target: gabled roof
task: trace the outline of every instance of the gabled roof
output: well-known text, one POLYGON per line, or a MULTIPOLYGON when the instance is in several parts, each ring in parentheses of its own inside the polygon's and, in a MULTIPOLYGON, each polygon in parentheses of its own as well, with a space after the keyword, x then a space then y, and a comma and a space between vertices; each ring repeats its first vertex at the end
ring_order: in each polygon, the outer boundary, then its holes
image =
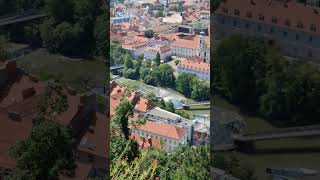
POLYGON ((138 129, 143 131, 152 133, 165 137, 173 139, 179 140, 183 137, 186 132, 186 129, 181 128, 173 125, 162 122, 157 122, 146 120, 145 124, 138 126, 134 129, 138 129))
POLYGON ((197 70, 209 72, 210 70, 210 64, 202 62, 197 62, 186 60, 182 60, 178 65, 178 66, 185 67, 197 70))

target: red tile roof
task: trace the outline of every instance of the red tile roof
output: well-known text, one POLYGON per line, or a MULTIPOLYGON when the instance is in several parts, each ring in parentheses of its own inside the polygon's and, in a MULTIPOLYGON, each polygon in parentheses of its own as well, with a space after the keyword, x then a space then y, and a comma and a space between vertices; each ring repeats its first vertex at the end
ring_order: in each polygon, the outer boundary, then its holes
POLYGON ((14 104, 22 102, 25 99, 29 97, 34 96, 40 95, 44 93, 46 88, 46 83, 37 80, 31 76, 23 74, 20 74, 15 80, 12 84, 8 85, 5 89, 0 90, 0 107, 4 108, 14 104))
POLYGON ((205 71, 209 72, 210 70, 210 64, 202 62, 196 62, 187 60, 183 60, 177 65, 180 66, 190 68, 197 70, 205 71))
POLYGON ((68 106, 67 110, 57 115, 56 120, 58 122, 62 124, 63 125, 69 125, 71 121, 75 116, 78 112, 81 104, 80 97, 80 95, 76 94, 77 95, 72 95, 66 92, 68 104, 68 106))
POLYGON ((316 32, 319 33, 320 27, 320 8, 316 7, 307 6, 303 4, 294 2, 293 0, 288 2, 284 1, 268 0, 226 0, 220 4, 219 8, 214 12, 217 14, 223 14, 228 16, 239 17, 252 21, 275 25, 299 30, 309 32, 314 32, 310 28, 313 24, 316 29, 316 32), (297 26, 300 21, 303 25, 302 29, 297 27, 297 26), (277 19, 277 23, 273 23, 272 21, 273 17, 277 19), (288 19, 291 25, 287 27, 286 22, 288 19))
POLYGON ((11 118, 7 112, 1 109, 0 112, 0 167, 5 167, 10 169, 14 168, 16 164, 14 160, 10 158, 8 153, 11 146, 12 146, 19 141, 26 140, 24 139, 28 138, 31 132, 33 124, 32 122, 32 118, 30 117, 20 117, 16 115, 18 114, 12 114, 11 118), (18 119, 14 120, 14 115, 18 119))
POLYGON ((146 137, 141 137, 140 135, 133 133, 130 136, 130 138, 136 141, 139 146, 140 149, 144 149, 145 150, 149 148, 150 147, 152 147, 159 148, 160 150, 161 146, 160 141, 154 138, 146 137))
MULTIPOLYGON (((110 95, 110 115, 114 115, 115 113, 115 109, 120 103, 120 101, 122 97, 124 92, 124 88, 118 84, 114 81, 112 83, 112 87, 110 95)), ((130 96, 126 97, 128 98, 126 99, 135 104, 138 97, 138 95, 136 91, 132 90, 130 92, 130 96)))
POLYGON ((144 112, 144 113, 148 111, 152 106, 152 105, 148 99, 141 97, 140 97, 135 107, 135 110, 142 112, 144 112))
POLYGON ((109 157, 108 156, 108 151, 109 143, 107 140, 107 122, 107 118, 106 114, 102 114, 102 113, 97 112, 92 114, 90 125, 89 127, 82 138, 82 140, 86 139, 86 143, 85 144, 81 144, 78 146, 78 150, 86 152, 90 154, 92 154, 105 158, 109 157))
POLYGON ((138 126, 135 128, 137 129, 148 132, 156 134, 161 136, 166 137, 173 139, 179 140, 183 137, 186 132, 186 129, 181 128, 173 125, 162 122, 156 122, 147 120, 145 123, 145 124, 138 126))

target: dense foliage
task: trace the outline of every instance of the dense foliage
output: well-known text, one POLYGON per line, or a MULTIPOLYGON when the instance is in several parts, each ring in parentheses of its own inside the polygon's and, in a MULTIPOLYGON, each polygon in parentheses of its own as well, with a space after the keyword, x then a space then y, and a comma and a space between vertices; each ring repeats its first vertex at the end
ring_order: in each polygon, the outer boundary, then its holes
POLYGON ((39 101, 37 112, 30 137, 23 141, 19 142, 11 148, 10 155, 17 161, 17 167, 10 176, 9 179, 38 179, 53 180, 58 179, 59 174, 63 172, 67 175, 72 176, 74 175, 75 163, 75 141, 73 138, 73 134, 72 130, 59 124, 54 121, 55 114, 63 113, 67 109, 66 102, 66 97, 62 92, 62 86, 55 82, 49 82, 49 85, 44 96, 39 101))
POLYGON ((317 67, 303 60, 299 61, 288 60, 281 56, 277 50, 267 45, 262 41, 252 38, 243 37, 239 35, 235 35, 223 41, 216 51, 214 70, 213 85, 214 93, 223 96, 231 102, 239 106, 242 110, 252 113, 257 113, 268 118, 277 125, 288 126, 305 125, 319 123, 317 119, 320 114, 320 73, 317 67))
MULTIPOLYGON (((34 23, 22 24, 18 24, 12 28, 9 27, 10 37, 12 41, 27 43, 33 46, 46 47, 51 53, 60 53, 69 56, 86 57, 99 56, 108 57, 108 46, 109 42, 108 33, 109 35, 108 26, 109 16, 108 14, 101 4, 101 1, 81 0, 38 0, 34 1, 26 0, 13 0, 15 5, 13 8, 12 13, 27 13, 32 10, 34 12, 45 13, 49 16, 42 21, 34 23)), ((8 4, 0 1, 1 8, 2 7, 1 3, 8 4)), ((9 9, 11 6, 7 6, 9 9)))
POLYGON ((226 171, 227 174, 230 174, 235 177, 240 179, 241 180, 254 180, 258 179, 254 176, 254 171, 246 166, 243 166, 238 159, 234 156, 224 157, 225 156, 214 155, 213 160, 211 164, 212 166, 226 171))

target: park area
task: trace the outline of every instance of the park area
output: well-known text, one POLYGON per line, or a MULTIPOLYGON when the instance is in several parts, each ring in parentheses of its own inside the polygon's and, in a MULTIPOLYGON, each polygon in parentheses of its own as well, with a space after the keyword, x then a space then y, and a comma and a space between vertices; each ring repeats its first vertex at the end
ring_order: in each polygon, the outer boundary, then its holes
POLYGON ((81 92, 84 92, 90 90, 97 90, 101 92, 106 82, 107 71, 107 67, 103 61, 82 59, 80 58, 71 58, 67 57, 57 54, 51 54, 44 49, 37 49, 32 52, 16 59, 18 66, 27 72, 31 73, 35 75, 41 80, 47 80, 53 78, 58 79, 64 83, 67 84, 81 92))

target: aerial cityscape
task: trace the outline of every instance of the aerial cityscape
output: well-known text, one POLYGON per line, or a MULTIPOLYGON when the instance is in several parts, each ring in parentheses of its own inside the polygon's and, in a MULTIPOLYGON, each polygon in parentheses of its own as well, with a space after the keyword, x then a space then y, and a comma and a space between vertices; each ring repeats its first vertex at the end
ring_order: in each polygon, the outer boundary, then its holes
POLYGON ((144 0, 140 1, 128 0, 124 1, 111 1, 110 34, 111 41, 110 50, 110 93, 111 137, 110 155, 111 163, 111 179, 127 179, 131 177, 138 179, 209 179, 210 109, 210 2, 194 0, 182 1, 169 0, 165 1, 153 0, 144 0))
POLYGON ((320 0, 96 0, 0 0, 0 180, 209 180, 320 180, 320 0))

